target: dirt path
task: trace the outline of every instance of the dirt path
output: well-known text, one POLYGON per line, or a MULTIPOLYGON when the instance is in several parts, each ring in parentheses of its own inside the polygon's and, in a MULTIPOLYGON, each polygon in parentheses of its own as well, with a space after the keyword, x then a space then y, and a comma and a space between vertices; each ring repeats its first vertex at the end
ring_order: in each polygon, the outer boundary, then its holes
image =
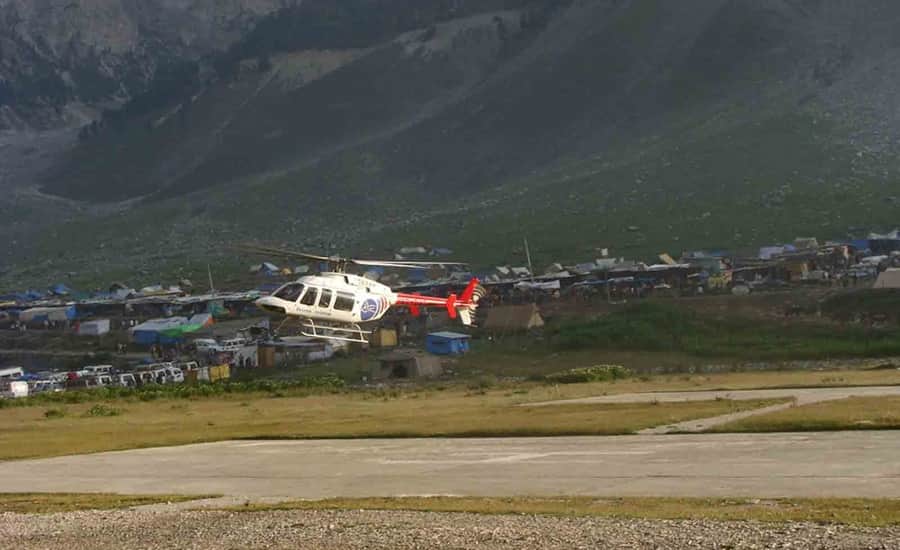
POLYGON ((864 387, 795 388, 748 390, 726 390, 635 393, 593 397, 527 404, 530 406, 550 406, 564 404, 652 403, 657 402, 709 401, 719 399, 737 400, 794 399, 790 402, 748 411, 695 420, 643 430, 640 434, 662 434, 674 432, 699 432, 734 421, 753 416, 780 411, 791 407, 854 397, 871 397, 900 396, 900 386, 869 386, 864 387))

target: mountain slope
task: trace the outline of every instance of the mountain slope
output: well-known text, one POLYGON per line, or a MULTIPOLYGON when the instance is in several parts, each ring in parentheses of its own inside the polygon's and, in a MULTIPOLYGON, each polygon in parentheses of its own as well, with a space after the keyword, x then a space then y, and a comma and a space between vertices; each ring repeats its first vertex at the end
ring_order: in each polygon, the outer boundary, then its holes
POLYGON ((125 101, 142 90, 152 79, 158 67, 194 59, 225 48, 248 31, 255 20, 280 6, 281 0, 80 0, 66 2, 47 0, 0 0, 0 130, 44 129, 92 121, 96 110, 125 101))
POLYGON ((461 248, 475 261, 516 260, 515 246, 527 232, 541 261, 588 258, 598 246, 636 255, 701 246, 747 247, 804 234, 838 237, 894 223, 898 183, 897 68, 900 5, 884 0, 851 5, 837 0, 772 0, 750 3, 737 0, 522 2, 507 10, 459 14, 391 37, 328 50, 255 50, 252 57, 237 59, 232 77, 205 84, 170 105, 98 133, 79 147, 45 187, 51 193, 95 201, 139 200, 101 225, 85 217, 36 241, 34 252, 58 259, 43 268, 116 262, 115 269, 198 271, 208 258, 236 269, 241 261, 216 244, 252 237, 304 246, 382 252, 417 240, 461 248))

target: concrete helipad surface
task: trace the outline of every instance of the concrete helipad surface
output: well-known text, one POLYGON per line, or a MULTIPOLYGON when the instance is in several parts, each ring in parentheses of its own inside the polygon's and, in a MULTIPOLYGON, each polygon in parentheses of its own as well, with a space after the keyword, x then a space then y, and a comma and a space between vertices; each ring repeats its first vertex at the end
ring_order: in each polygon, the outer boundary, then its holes
POLYGON ((240 441, 0 463, 3 492, 88 492, 214 494, 253 498, 275 497, 312 499, 329 497, 427 495, 518 496, 582 495, 613 496, 900 497, 900 431, 874 431, 790 434, 723 434, 603 437, 277 441, 240 441))

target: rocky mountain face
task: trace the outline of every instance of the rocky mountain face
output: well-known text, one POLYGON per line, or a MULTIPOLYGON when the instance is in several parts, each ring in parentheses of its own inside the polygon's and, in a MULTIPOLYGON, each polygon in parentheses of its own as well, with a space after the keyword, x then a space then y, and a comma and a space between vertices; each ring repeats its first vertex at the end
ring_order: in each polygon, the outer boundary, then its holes
MULTIPOLYGON (((30 257, 17 248, 7 255, 9 265, 30 265, 42 273, 78 264, 155 271, 166 265, 184 275, 213 255, 219 264, 234 260, 215 244, 254 237, 318 249, 345 251, 419 241, 466 251, 467 260, 501 261, 524 232, 545 260, 588 259, 598 246, 623 255, 674 252, 691 247, 748 247, 804 235, 839 237, 894 224, 900 191, 900 4, 892 0, 683 0, 307 0, 260 17, 248 32, 198 24, 154 26, 110 58, 133 59, 157 50, 145 45, 165 43, 167 55, 195 56, 233 41, 205 70, 169 63, 141 93, 99 93, 98 98, 132 99, 84 130, 79 141, 41 181, 38 198, 83 209, 31 233, 30 257), (89 214, 91 208, 105 208, 101 218, 89 214)), ((176 6, 242 6, 229 11, 237 29, 270 6, 264 4, 150 0, 172 13, 176 6)), ((104 72, 124 65, 104 61, 85 65, 104 72)), ((138 4, 106 0, 130 14, 138 4)), ((157 56, 145 66, 162 66, 157 56)))
POLYGON ((259 17, 281 6, 283 0, 0 0, 0 130, 40 130, 81 124, 93 120, 100 109, 116 107, 144 89, 159 67, 194 59, 225 48, 248 31, 259 17))

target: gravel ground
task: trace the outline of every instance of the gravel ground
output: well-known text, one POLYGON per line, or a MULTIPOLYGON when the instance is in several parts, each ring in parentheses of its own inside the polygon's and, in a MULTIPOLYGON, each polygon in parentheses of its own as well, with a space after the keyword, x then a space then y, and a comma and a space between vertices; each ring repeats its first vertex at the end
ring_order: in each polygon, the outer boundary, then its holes
POLYGON ((0 548, 29 549, 214 548, 416 549, 429 548, 487 549, 532 548, 542 549, 571 548, 679 549, 684 548, 743 549, 789 548, 794 549, 900 549, 900 527, 868 529, 810 524, 773 524, 702 521, 664 521, 532 516, 493 516, 439 513, 358 511, 296 511, 253 513, 234 513, 218 511, 175 511, 135 510, 82 512, 48 515, 0 514, 0 548))

